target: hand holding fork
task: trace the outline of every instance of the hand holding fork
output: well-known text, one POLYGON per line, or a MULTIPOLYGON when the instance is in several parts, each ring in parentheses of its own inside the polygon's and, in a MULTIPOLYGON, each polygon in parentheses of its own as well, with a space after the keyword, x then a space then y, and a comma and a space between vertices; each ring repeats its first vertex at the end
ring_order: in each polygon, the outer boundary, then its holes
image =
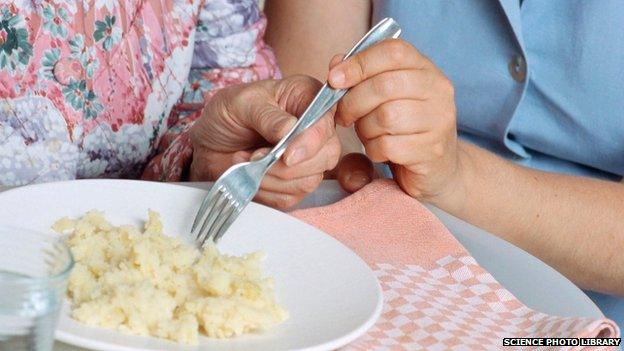
MULTIPOLYGON (((191 234, 197 245, 201 247, 210 240, 217 242, 256 194, 262 180, 268 169, 280 159, 290 142, 306 129, 314 124, 346 94, 347 89, 335 90, 325 84, 288 134, 281 139, 266 156, 254 161, 237 164, 226 171, 217 181, 201 204, 191 230, 191 234)), ((393 20, 388 18, 381 21, 363 37, 345 57, 345 59, 385 39, 398 37, 401 31, 399 25, 393 20)))

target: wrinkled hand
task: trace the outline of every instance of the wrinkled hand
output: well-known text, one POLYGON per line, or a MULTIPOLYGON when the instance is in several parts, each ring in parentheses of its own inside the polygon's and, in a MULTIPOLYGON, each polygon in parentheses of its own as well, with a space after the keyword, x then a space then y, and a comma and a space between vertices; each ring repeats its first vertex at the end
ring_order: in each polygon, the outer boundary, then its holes
POLYGON ((453 85, 438 68, 411 45, 403 40, 396 39, 384 41, 342 62, 340 56, 335 57, 330 64, 329 81, 334 88, 351 88, 348 94, 339 102, 335 118, 337 123, 348 126, 354 123, 357 134, 362 141, 371 160, 377 162, 388 162, 398 183, 409 195, 427 201, 443 195, 452 188, 452 184, 458 179, 459 165, 453 85))
MULTIPOLYGON (((190 173, 190 181, 215 180, 232 165, 261 157, 288 132, 311 101, 321 85, 316 79, 303 76, 295 76, 280 80, 267 80, 223 89, 212 98, 205 107, 201 118, 197 120, 191 130, 190 135, 194 150, 190 173)), ((271 168, 263 180, 259 191, 255 199, 268 205, 282 209, 291 207, 297 203, 308 193, 313 191, 322 181, 324 172, 336 166, 340 153, 340 144, 336 134, 332 110, 325 116, 291 143, 280 160, 271 168)))

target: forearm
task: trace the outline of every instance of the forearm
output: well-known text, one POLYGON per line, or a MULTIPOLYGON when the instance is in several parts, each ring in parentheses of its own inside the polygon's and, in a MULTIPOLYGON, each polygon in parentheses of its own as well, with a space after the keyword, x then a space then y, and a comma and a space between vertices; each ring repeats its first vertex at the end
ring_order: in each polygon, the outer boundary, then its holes
POLYGON ((467 221, 494 233, 530 252, 555 268, 582 287, 624 296, 624 184, 586 178, 543 172, 522 167, 502 159, 486 151, 466 143, 460 143, 460 161, 461 175, 459 184, 453 192, 432 201, 437 206, 467 221))
POLYGON ((280 68, 285 76, 296 74, 305 74, 310 75, 322 81, 326 81, 329 62, 333 55, 344 52, 367 31, 369 25, 370 9, 370 2, 365 0, 266 0, 265 12, 269 21, 266 36, 266 41, 275 51, 280 68))

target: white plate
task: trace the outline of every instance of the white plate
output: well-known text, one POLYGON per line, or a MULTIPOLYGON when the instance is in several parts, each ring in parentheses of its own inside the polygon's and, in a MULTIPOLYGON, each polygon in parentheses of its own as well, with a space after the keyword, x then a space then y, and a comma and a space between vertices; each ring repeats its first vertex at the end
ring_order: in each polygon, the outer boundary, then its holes
MULTIPOLYGON (((380 313, 382 304, 381 289, 372 271, 358 256, 336 240, 320 231, 283 213, 252 202, 219 244, 221 251, 235 255, 263 249, 269 255, 263 265, 267 274, 275 277, 278 302, 289 310, 291 317, 283 324, 265 333, 226 340, 216 340, 201 337, 199 347, 204 350, 330 350, 343 346, 360 336, 373 325, 380 313)), ((0 194, 0 224, 10 224, 47 232, 54 221, 65 216, 78 216, 93 208, 104 211, 107 218, 115 224, 130 223, 137 225, 146 219, 148 208, 160 212, 166 233, 172 235, 188 232, 197 207, 205 192, 197 189, 161 183, 117 180, 83 180, 77 181, 42 184, 14 189, 0 194)), ((126 335, 113 331, 83 326, 69 317, 69 309, 64 305, 56 335, 58 340, 86 348, 109 351, 150 350, 194 350, 199 349, 159 339, 126 335)))

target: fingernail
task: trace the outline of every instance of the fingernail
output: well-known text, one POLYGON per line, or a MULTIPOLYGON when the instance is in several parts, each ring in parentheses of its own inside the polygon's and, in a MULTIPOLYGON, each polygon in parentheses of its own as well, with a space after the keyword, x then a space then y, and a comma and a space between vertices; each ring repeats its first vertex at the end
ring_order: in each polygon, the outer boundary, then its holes
POLYGON ((369 177, 368 173, 364 171, 359 170, 351 173, 347 175, 346 179, 348 183, 357 188, 360 188, 366 185, 371 182, 371 178, 369 177))
POLYGON ((344 59, 345 55, 343 54, 336 54, 338 55, 334 55, 330 62, 330 69, 337 65, 338 64, 344 59))
POLYGON ((341 70, 333 70, 330 74, 330 80, 333 86, 334 85, 340 86, 345 83, 345 78, 346 80, 345 73, 341 70))
POLYGON ((260 151, 255 151, 250 158, 251 161, 254 161, 259 159, 267 155, 268 153, 267 151, 261 150, 262 151, 258 150, 260 151))
POLYGON ((299 147, 294 149, 294 151, 286 156, 285 160, 284 160, 287 166, 291 166, 296 164, 304 160, 305 156, 305 151, 303 148, 299 147))
POLYGON ((346 128, 350 128, 353 123, 354 122, 349 122, 342 120, 335 122, 342 127, 346 128))
POLYGON ((233 155, 233 162, 235 163, 239 163, 246 162, 247 160, 247 159, 244 155, 240 153, 237 153, 233 155))
POLYGON ((292 127, 297 122, 297 118, 293 117, 289 117, 291 118, 287 118, 279 120, 274 126, 274 128, 273 133, 280 138, 284 135, 288 133, 292 127))

